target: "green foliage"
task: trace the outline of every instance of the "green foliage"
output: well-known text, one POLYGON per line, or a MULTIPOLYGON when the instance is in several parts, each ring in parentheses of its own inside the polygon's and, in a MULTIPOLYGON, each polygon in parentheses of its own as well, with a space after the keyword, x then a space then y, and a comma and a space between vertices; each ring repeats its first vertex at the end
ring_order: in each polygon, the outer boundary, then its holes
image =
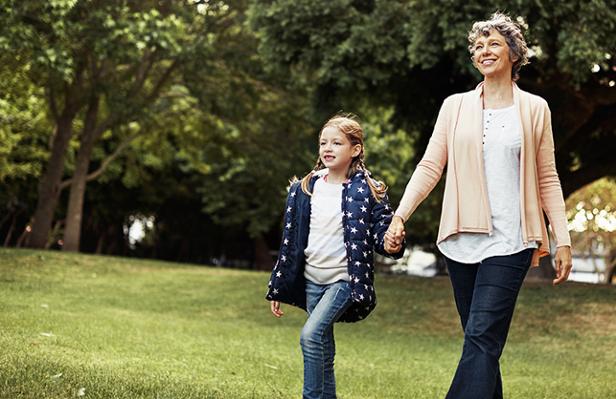
POLYGON ((46 118, 44 93, 38 88, 30 84, 24 76, 29 67, 27 64, 24 68, 11 71, 0 71, 0 183, 4 183, 8 179, 20 179, 40 176, 41 167, 47 155, 47 137, 50 127, 46 118))
POLYGON ((467 74, 473 70, 468 54, 466 37, 473 21, 485 19, 496 10, 505 11, 528 28, 529 43, 539 55, 535 61, 552 73, 559 71, 571 76, 576 82, 581 83, 593 78, 590 68, 594 63, 607 66, 606 55, 616 56, 616 45, 612 39, 616 31, 616 8, 613 1, 556 1, 538 2, 529 0, 512 2, 494 1, 487 2, 427 1, 391 1, 327 0, 309 1, 283 0, 279 1, 255 2, 251 10, 251 21, 262 39, 261 51, 273 64, 290 66, 301 71, 310 70, 320 82, 330 82, 344 88, 383 83, 410 67, 431 68, 447 59, 454 62, 458 73, 467 74))
POLYGON ((572 246, 578 253, 588 255, 613 257, 616 253, 616 183, 613 179, 603 178, 573 193, 567 200, 568 216, 572 239, 572 246))

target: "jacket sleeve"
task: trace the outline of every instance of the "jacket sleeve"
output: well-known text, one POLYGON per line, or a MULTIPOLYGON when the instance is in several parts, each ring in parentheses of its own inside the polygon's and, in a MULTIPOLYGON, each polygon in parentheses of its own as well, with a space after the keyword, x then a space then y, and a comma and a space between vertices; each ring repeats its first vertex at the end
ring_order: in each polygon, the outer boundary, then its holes
POLYGON ((374 239, 374 248, 376 252, 384 256, 395 259, 399 259, 403 256, 406 246, 406 242, 404 239, 400 251, 394 254, 391 254, 385 251, 384 246, 384 237, 387 230, 388 229, 394 214, 389 202, 388 196, 386 193, 380 202, 374 201, 374 205, 371 214, 371 233, 374 239))
POLYGON ((554 234, 557 246, 571 246, 571 242, 567 226, 567 221, 565 204, 561 186, 555 163, 554 148, 554 143, 551 122, 551 114, 547 104, 544 100, 543 105, 543 127, 536 158, 537 166, 539 191, 543 210, 544 210, 547 216, 552 230, 554 234))
POLYGON ((274 265, 268 285, 268 290, 266 296, 266 300, 284 300, 287 296, 287 285, 283 275, 285 266, 288 262, 290 248, 292 245, 292 232, 296 225, 294 221, 295 217, 296 209, 295 210, 297 192, 300 186, 300 182, 295 182, 290 186, 287 198, 285 208, 283 231, 280 247, 277 259, 274 265))
POLYGON ((421 203, 430 193, 434 188, 440 179, 447 161, 448 154, 447 141, 448 132, 452 118, 457 118, 460 106, 462 100, 461 95, 454 95, 446 98, 440 109, 434 128, 433 132, 421 161, 417 165, 405 189, 403 196, 397 209, 395 215, 400 216, 405 222, 421 203))

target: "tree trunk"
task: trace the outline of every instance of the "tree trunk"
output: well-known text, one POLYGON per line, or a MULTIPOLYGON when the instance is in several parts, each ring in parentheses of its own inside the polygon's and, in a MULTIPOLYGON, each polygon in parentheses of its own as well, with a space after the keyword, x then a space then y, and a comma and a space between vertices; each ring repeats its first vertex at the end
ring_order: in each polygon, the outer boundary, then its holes
POLYGON ((12 217, 12 221, 4 241, 3 246, 6 247, 8 246, 12 238, 12 237, 16 222, 16 217, 18 213, 19 212, 15 212, 12 217))
POLYGON ((62 249, 65 251, 79 251, 84 198, 90 162, 93 149, 101 134, 101 129, 97 129, 96 122, 98 111, 99 98, 96 96, 91 100, 85 117, 84 126, 82 133, 80 146, 77 157, 74 173, 71 180, 69 199, 62 249))
POLYGON ((47 167, 40 179, 38 187, 38 196, 36 208, 33 218, 32 230, 26 244, 32 248, 45 248, 48 240, 60 192, 59 188, 64 170, 64 165, 65 155, 72 133, 72 123, 75 115, 64 113, 57 122, 51 150, 51 155, 47 163, 47 167))

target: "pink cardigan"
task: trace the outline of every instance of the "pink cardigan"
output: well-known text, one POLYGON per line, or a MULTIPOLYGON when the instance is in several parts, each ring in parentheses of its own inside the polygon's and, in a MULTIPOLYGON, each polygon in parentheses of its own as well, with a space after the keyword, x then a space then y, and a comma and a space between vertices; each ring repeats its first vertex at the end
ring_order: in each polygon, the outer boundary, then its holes
MULTIPOLYGON (((437 243, 458 232, 492 233, 492 226, 483 166, 482 141, 483 124, 482 109, 483 82, 475 90, 450 96, 443 102, 430 140, 422 160, 418 164, 407 186, 398 208, 395 213, 406 221, 437 184, 447 163, 447 174, 437 243)), ((547 215, 558 246, 571 246, 567 225, 563 195, 555 164, 550 110, 545 100, 522 90, 514 83, 513 88, 513 99, 520 116, 523 137, 521 146, 520 167, 520 201, 523 240, 525 244, 533 240, 541 244, 532 257, 532 266, 538 266, 540 256, 549 255, 549 242, 542 209, 547 215)))

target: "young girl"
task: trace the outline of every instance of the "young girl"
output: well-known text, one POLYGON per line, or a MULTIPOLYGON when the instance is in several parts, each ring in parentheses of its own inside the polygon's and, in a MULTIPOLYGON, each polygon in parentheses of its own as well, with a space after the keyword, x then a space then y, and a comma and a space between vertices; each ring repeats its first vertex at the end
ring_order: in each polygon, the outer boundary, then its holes
POLYGON ((335 352, 333 326, 336 321, 354 322, 364 318, 377 306, 373 282, 373 250, 390 257, 400 258, 404 251, 404 243, 384 249, 384 236, 393 214, 388 202, 385 185, 372 179, 364 164, 363 130, 358 122, 349 116, 336 116, 327 121, 321 131, 319 141, 319 157, 313 170, 301 180, 291 183, 286 204, 283 237, 278 258, 273 270, 266 298, 271 301, 271 310, 274 316, 282 318, 281 302, 297 306, 307 311, 309 316, 302 330, 300 341, 304 359, 303 398, 335 398, 334 356, 335 352))

